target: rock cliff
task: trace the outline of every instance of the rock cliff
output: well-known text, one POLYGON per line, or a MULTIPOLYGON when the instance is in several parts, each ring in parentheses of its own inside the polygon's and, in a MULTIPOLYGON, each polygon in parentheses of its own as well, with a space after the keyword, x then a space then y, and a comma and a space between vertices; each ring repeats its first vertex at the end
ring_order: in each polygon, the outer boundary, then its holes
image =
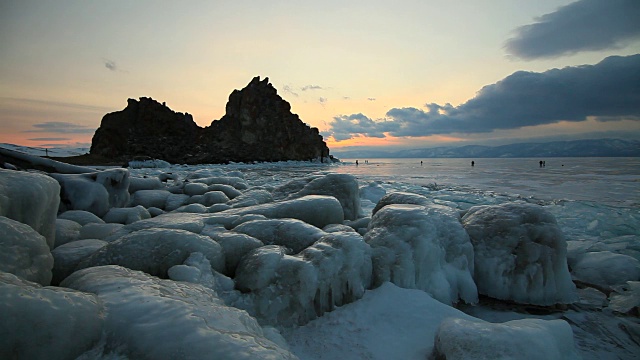
POLYGON ((243 90, 233 90, 226 106, 226 114, 219 120, 214 120, 209 127, 203 128, 198 127, 189 114, 178 113, 150 98, 142 98, 138 101, 129 98, 127 107, 123 110, 105 115, 92 140, 91 154, 125 161, 141 155, 160 159, 175 163, 212 163, 268 161, 305 160, 329 157, 329 150, 317 128, 312 128, 302 122, 296 114, 291 113, 290 104, 279 96, 276 89, 269 83, 268 78, 261 80, 257 76, 243 90))

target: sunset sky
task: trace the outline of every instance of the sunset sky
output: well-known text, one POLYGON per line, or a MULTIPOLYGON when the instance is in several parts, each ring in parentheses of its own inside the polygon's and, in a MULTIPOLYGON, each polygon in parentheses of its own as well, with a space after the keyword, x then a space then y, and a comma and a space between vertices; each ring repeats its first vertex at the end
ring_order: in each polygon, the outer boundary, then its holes
POLYGON ((530 140, 550 140, 611 137, 640 139, 640 0, 490 0, 322 1, 88 1, 2 0, 0 4, 0 142, 43 147, 88 144, 104 113, 123 110, 128 98, 151 97, 179 112, 189 112, 201 127, 222 116, 230 92, 245 87, 254 76, 267 77, 305 123, 320 129, 331 149, 359 146, 380 146, 414 148, 454 144, 501 144, 530 140))

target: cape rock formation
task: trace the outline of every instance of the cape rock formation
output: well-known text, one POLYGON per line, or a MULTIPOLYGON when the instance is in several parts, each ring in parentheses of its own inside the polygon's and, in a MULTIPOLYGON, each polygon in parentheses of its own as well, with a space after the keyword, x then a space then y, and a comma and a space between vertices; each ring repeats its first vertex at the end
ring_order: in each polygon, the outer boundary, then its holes
POLYGON ((194 122, 191 115, 176 112, 150 98, 141 97, 139 101, 128 99, 128 105, 124 110, 107 114, 103 118, 100 126, 93 136, 90 153, 110 159, 126 161, 142 156, 160 159, 174 163, 184 163, 188 164, 266 161, 308 160, 329 158, 329 150, 317 128, 312 128, 302 122, 296 114, 291 113, 290 104, 279 96, 276 89, 269 82, 268 78, 255 77, 243 90, 233 90, 226 106, 226 114, 219 120, 214 120, 209 127, 201 128, 194 122))

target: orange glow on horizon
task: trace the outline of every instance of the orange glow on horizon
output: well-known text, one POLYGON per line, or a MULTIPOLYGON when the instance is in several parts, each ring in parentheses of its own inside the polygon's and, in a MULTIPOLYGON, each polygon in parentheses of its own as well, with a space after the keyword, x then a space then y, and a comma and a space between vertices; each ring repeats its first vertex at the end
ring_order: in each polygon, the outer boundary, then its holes
POLYGON ((422 137, 409 138, 401 137, 394 137, 387 134, 385 138, 377 138, 362 136, 358 136, 350 139, 338 141, 331 136, 325 139, 327 146, 331 149, 338 149, 346 147, 365 146, 377 147, 382 146, 397 147, 435 145, 443 143, 460 142, 468 141, 459 137, 440 135, 434 135, 422 137))

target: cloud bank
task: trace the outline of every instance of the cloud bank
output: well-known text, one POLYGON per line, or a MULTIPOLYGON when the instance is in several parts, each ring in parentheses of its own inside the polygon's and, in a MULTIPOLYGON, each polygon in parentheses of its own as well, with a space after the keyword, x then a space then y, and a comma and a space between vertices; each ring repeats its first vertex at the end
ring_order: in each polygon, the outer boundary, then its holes
POLYGON ((24 132, 44 132, 49 133, 72 134, 87 134, 95 132, 95 128, 91 128, 86 126, 67 122, 46 122, 42 123, 33 124, 34 130, 27 130, 24 132))
POLYGON ((611 121, 625 119, 640 120, 640 54, 624 57, 615 56, 606 58, 597 64, 555 69, 540 73, 519 71, 494 84, 483 87, 474 98, 456 107, 449 104, 442 105, 431 103, 425 105, 426 110, 415 108, 394 108, 388 111, 385 119, 373 120, 362 114, 336 116, 330 123, 330 129, 322 135, 331 135, 338 141, 360 136, 383 137, 387 134, 396 137, 413 137, 459 133, 485 133, 503 129, 512 129, 568 121, 579 122, 595 116, 599 121, 611 121))
POLYGON ((539 17, 536 22, 516 29, 515 36, 507 41, 505 47, 510 54, 516 57, 527 60, 542 58, 558 57, 584 51, 591 51, 620 48, 634 40, 640 39, 640 0, 580 0, 565 6, 561 7, 556 11, 539 17))

